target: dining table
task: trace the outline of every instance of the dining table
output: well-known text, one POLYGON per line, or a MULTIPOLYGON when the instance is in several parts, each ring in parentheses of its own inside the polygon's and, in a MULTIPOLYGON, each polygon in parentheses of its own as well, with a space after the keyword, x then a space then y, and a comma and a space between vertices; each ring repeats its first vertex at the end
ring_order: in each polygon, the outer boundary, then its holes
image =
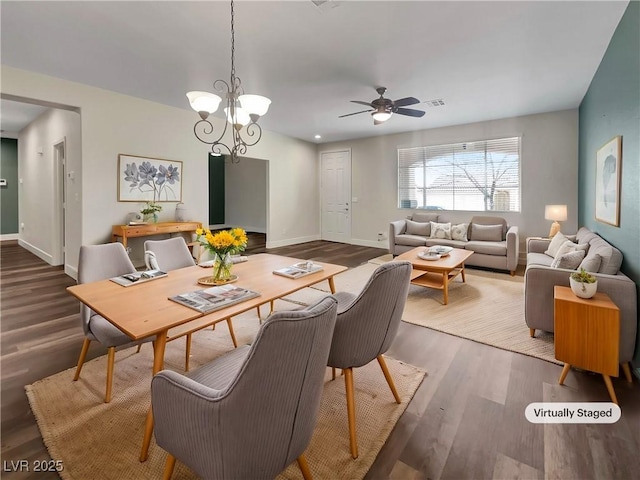
MULTIPOLYGON (((108 279, 68 287, 67 291, 81 302, 103 317, 135 341, 155 335, 153 370, 153 376, 164 368, 164 355, 167 341, 192 333, 267 303, 271 303, 271 311, 275 300, 317 283, 327 281, 331 293, 335 293, 334 276, 348 269, 344 266, 314 261, 323 268, 319 271, 295 279, 273 274, 275 270, 289 267, 305 260, 272 254, 262 253, 249 256, 248 261, 234 265, 233 274, 238 278, 234 285, 257 292, 258 296, 208 313, 204 313, 171 300, 170 297, 206 288, 197 281, 211 275, 211 271, 196 265, 167 272, 167 276, 142 283, 125 287, 108 279)), ((140 454, 140 461, 146 461, 153 432, 153 413, 150 405, 145 424, 144 436, 140 454)))

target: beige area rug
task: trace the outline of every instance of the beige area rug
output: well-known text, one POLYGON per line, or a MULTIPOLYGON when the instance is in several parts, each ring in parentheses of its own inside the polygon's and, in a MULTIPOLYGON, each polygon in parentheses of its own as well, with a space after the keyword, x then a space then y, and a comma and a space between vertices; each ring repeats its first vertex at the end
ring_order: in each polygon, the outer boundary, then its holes
MULTIPOLYGON (((524 278, 519 276, 512 277, 508 274, 474 269, 466 269, 466 283, 462 283, 459 275, 449 286, 449 305, 442 305, 443 291, 412 285, 403 316, 404 321, 467 339, 560 364, 555 358, 554 353, 553 335, 536 330, 536 338, 531 338, 524 317, 524 278)), ((359 293, 378 264, 370 262, 335 276, 336 291, 359 293)), ((324 282, 298 292, 287 298, 300 303, 311 303, 325 295, 329 290, 328 285, 324 282)))
MULTIPOLYGON (((145 419, 150 400, 150 384, 153 348, 147 343, 137 355, 134 348, 116 352, 112 402, 107 404, 102 403, 106 371, 106 355, 85 363, 79 382, 72 382, 74 368, 44 379, 26 387, 27 394, 45 443, 52 458, 63 462, 65 470, 61 472, 62 479, 161 479, 166 453, 152 441, 149 458, 144 464, 138 461, 145 419)), ((360 456, 355 462, 350 456, 344 380, 340 377, 331 382, 328 368, 318 422, 311 443, 305 454, 312 473, 316 479, 358 479, 364 477, 425 375, 425 371, 389 358, 387 363, 402 399, 400 406, 395 402, 376 361, 354 371, 358 436, 360 456)), ((207 329, 193 335, 191 367, 194 368, 233 348, 226 325, 220 323, 215 330, 207 329)), ((252 342, 259 326, 255 312, 250 312, 234 318, 234 328, 239 344, 252 342)), ((166 368, 182 372, 184 357, 184 340, 180 339, 168 344, 166 352, 166 368)), ((280 475, 279 479, 294 479, 303 478, 295 461, 280 475)), ((173 479, 189 479, 198 477, 178 461, 173 479)), ((284 309, 295 305, 279 301, 275 309, 284 309)))

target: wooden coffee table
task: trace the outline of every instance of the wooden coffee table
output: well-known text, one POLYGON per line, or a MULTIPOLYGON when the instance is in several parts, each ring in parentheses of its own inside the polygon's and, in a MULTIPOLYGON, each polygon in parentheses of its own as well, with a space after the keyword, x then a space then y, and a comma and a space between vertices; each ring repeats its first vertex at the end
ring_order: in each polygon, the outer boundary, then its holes
POLYGON ((448 305, 448 286, 450 281, 461 273, 462 282, 466 282, 464 268, 464 262, 475 252, 468 250, 454 248, 448 255, 437 260, 421 260, 417 254, 429 248, 422 246, 413 249, 398 256, 395 260, 402 260, 409 261, 413 267, 411 278, 411 283, 416 285, 443 290, 443 304, 448 305))

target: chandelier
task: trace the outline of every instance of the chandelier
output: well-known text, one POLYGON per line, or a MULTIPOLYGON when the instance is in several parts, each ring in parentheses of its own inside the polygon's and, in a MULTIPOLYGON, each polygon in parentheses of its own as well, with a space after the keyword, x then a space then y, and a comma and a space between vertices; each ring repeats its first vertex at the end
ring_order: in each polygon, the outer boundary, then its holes
POLYGON ((222 100, 221 96, 212 93, 200 91, 191 91, 186 94, 193 109, 199 114, 200 118, 194 125, 194 133, 197 139, 206 144, 211 145, 211 151, 213 155, 218 156, 228 152, 232 163, 239 163, 239 155, 246 154, 247 148, 255 145, 261 140, 262 130, 258 123, 259 118, 267 113, 271 100, 259 95, 244 94, 240 78, 235 75, 235 58, 234 1, 231 0, 231 70, 229 83, 219 79, 214 82, 214 89, 226 98, 226 105, 224 112, 227 120, 224 124, 224 128, 216 140, 211 140, 216 137, 213 124, 208 120, 209 115, 217 111, 218 107, 222 100), (232 125, 231 132, 232 142, 230 146, 222 142, 229 125, 232 125))

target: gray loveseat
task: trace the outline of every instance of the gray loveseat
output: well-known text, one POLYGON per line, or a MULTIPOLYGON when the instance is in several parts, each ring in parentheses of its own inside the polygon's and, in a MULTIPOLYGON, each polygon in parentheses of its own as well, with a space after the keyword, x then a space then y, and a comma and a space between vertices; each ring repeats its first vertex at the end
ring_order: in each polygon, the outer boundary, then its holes
POLYGON ((420 246, 444 245, 473 251, 474 253, 464 264, 509 271, 513 276, 518 265, 519 247, 518 226, 508 226, 506 220, 500 217, 488 216, 473 216, 467 226, 466 235, 467 240, 460 240, 432 237, 431 222, 442 223, 451 223, 445 215, 436 213, 416 212, 410 218, 391 222, 389 228, 389 251, 392 255, 396 256, 420 246))
MULTIPOLYGON (((575 235, 566 238, 580 245, 588 244, 588 250, 581 265, 586 266, 598 280, 597 291, 606 293, 620 309, 620 363, 629 362, 633 356, 638 322, 636 284, 619 270, 622 263, 622 253, 595 233, 583 227, 575 235)), ((549 249, 550 239, 529 239, 527 247, 527 266, 525 274, 525 320, 532 337, 537 329, 549 332, 554 332, 554 285, 569 286, 569 276, 572 270, 561 268, 551 268, 553 257, 543 253, 549 249)))

